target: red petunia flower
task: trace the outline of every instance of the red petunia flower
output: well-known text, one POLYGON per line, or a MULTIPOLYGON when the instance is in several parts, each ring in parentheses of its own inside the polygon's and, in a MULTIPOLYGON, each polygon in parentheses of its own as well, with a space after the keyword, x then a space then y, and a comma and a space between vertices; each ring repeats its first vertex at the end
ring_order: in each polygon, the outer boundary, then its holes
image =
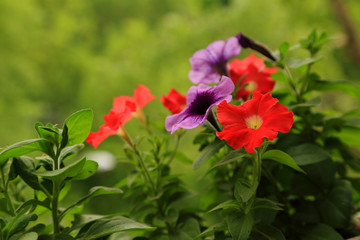
POLYGON ((259 91, 265 93, 270 91, 274 88, 275 82, 271 77, 271 74, 278 72, 276 68, 266 68, 263 59, 257 57, 252 52, 248 57, 242 60, 234 59, 229 65, 229 73, 230 77, 236 86, 238 86, 236 94, 236 99, 240 99, 247 100, 250 93, 254 91, 259 91))
POLYGON ((144 86, 139 84, 134 91, 134 97, 127 96, 123 96, 115 97, 113 103, 113 107, 109 114, 105 115, 104 118, 105 123, 100 128, 98 132, 91 132, 87 138, 86 141, 95 148, 105 139, 109 136, 117 134, 121 136, 125 141, 130 142, 128 135, 123 127, 125 123, 134 117, 139 118, 145 125, 146 121, 142 110, 148 102, 152 101, 156 97, 151 94, 149 89, 144 86))
POLYGON ((116 112, 112 110, 111 110, 109 114, 105 115, 104 118, 105 124, 103 124, 100 128, 98 132, 90 132, 86 140, 86 142, 93 146, 95 148, 104 140, 109 136, 119 134, 117 135, 123 136, 124 134, 123 126, 129 118, 136 110, 136 104, 132 101, 126 101, 124 105, 124 109, 120 112, 116 112))
POLYGON ((181 112, 186 106, 186 96, 181 94, 174 89, 171 89, 167 96, 161 96, 160 100, 163 104, 172 114, 176 114, 181 112))
POLYGON ((139 118, 144 124, 146 121, 144 116, 142 110, 149 102, 155 99, 155 96, 152 95, 150 91, 146 86, 139 84, 135 90, 134 91, 134 95, 133 97, 127 96, 122 96, 116 97, 114 98, 112 111, 117 112, 123 112, 127 101, 131 101, 135 103, 137 107, 137 108, 136 112, 130 115, 126 118, 124 124, 128 121, 133 117, 139 118))
POLYGON ((293 123, 293 112, 289 111, 286 107, 280 104, 277 104, 278 100, 272 97, 270 93, 263 94, 257 91, 254 91, 252 99, 245 102, 240 106, 231 105, 224 101, 220 103, 217 108, 217 116, 219 121, 224 127, 222 132, 217 132, 217 136, 221 139, 225 139, 228 143, 231 146, 235 149, 245 148, 248 153, 254 153, 255 147, 261 146, 264 140, 262 139, 265 137, 271 141, 277 137, 279 131, 284 133, 290 131, 293 123))

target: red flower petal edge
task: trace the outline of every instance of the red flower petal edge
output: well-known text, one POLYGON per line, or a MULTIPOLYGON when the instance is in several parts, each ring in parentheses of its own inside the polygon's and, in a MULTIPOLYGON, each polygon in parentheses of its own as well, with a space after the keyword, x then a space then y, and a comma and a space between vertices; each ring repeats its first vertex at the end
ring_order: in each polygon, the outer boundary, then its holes
POLYGON ((181 94, 174 89, 171 89, 167 96, 161 96, 160 100, 167 109, 173 114, 180 113, 186 106, 186 96, 181 94))
POLYGON ((263 138, 265 137, 271 141, 277 137, 279 131, 284 133, 290 131, 294 121, 293 116, 293 112, 289 111, 286 107, 280 104, 277 104, 278 100, 272 97, 270 93, 263 94, 257 91, 254 91, 252 99, 245 102, 240 106, 235 106, 224 101, 219 104, 217 108, 217 116, 219 121, 224 127, 222 132, 217 132, 217 136, 221 139, 225 139, 228 143, 231 146, 235 149, 245 148, 248 153, 254 153, 256 147, 260 147, 264 141, 263 138))

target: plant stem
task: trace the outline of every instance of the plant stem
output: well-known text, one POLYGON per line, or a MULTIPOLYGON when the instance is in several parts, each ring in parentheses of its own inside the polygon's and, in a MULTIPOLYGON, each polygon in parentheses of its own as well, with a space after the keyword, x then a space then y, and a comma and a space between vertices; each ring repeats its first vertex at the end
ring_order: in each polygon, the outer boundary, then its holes
POLYGON ((134 151, 140 165, 143 171, 145 179, 149 182, 151 187, 153 191, 153 194, 156 195, 156 190, 154 182, 152 180, 147 168, 146 167, 144 162, 140 154, 136 148, 136 146, 133 146, 134 151))
POLYGON ((260 181, 261 177, 261 150, 259 149, 255 149, 255 157, 253 173, 254 178, 253 180, 253 184, 257 184, 258 185, 260 181))
POLYGON ((58 185, 54 180, 53 183, 53 189, 52 206, 52 211, 53 227, 54 235, 60 232, 59 229, 58 209, 58 204, 59 192, 58 185))
POLYGON ((9 208, 10 212, 14 217, 15 215, 15 210, 13 204, 13 202, 12 202, 8 192, 8 180, 7 182, 5 178, 4 169, 2 168, 0 168, 1 176, 3 184, 4 195, 5 195, 9 208))
POLYGON ((286 67, 285 65, 284 69, 288 77, 289 81, 289 83, 294 92, 296 97, 297 103, 300 103, 302 99, 300 95, 301 94, 298 94, 295 83, 294 79, 291 72, 290 71, 287 65, 286 67))

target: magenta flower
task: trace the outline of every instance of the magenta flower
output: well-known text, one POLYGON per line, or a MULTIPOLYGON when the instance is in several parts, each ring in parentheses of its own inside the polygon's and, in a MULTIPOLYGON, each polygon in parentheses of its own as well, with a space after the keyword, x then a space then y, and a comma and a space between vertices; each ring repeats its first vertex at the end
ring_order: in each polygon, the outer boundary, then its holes
POLYGON ((231 79, 225 76, 223 76, 219 84, 211 87, 204 84, 200 84, 199 86, 194 86, 190 88, 187 94, 187 108, 181 112, 167 117, 165 121, 165 126, 167 130, 173 133, 179 128, 190 129, 197 127, 205 122, 213 106, 217 105, 224 100, 226 100, 226 102, 230 102, 232 98, 231 94, 234 90, 234 85, 231 79))
POLYGON ((201 83, 205 84, 218 83, 222 75, 228 76, 227 66, 227 62, 230 58, 239 54, 241 50, 237 37, 232 37, 225 41, 219 40, 212 43, 208 45, 206 49, 202 49, 194 53, 192 57, 190 58, 190 62, 192 69, 189 73, 189 80, 195 84, 199 84, 201 83))

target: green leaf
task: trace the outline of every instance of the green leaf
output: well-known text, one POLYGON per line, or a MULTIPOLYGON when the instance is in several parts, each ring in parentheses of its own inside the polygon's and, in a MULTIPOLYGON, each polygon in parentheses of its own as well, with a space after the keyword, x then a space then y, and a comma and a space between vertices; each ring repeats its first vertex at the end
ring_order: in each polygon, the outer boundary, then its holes
POLYGON ((232 151, 221 160, 209 169, 208 172, 209 172, 214 169, 220 166, 222 166, 240 159, 244 156, 246 155, 243 151, 242 149, 237 149, 239 150, 234 150, 232 151))
POLYGON ((360 137, 359 139, 360 133, 360 129, 359 127, 349 126, 343 126, 339 132, 335 132, 331 134, 339 138, 345 143, 350 146, 360 146, 360 137))
POLYGON ((217 224, 216 224, 212 226, 205 230, 193 239, 204 239, 204 237, 213 235, 215 233, 213 232, 225 230, 226 228, 225 224, 222 222, 217 224))
POLYGON ((41 189, 39 183, 38 177, 33 173, 35 170, 35 166, 34 161, 32 158, 26 157, 21 157, 17 158, 17 157, 13 159, 13 165, 17 174, 19 174, 23 181, 32 188, 36 190, 40 190, 41 189))
POLYGON ((309 231, 308 232, 305 236, 300 239, 302 240, 342 240, 344 239, 339 233, 329 226, 325 224, 318 224, 309 231))
POLYGON ((65 160, 65 159, 70 157, 74 155, 80 151, 84 146, 84 144, 77 144, 75 145, 69 146, 62 149, 60 153, 59 159, 61 162, 65 160))
POLYGON ((279 72, 275 73, 271 75, 272 79, 273 79, 277 82, 288 83, 288 80, 286 76, 283 72, 279 72))
POLYGON ((49 124, 46 126, 45 126, 41 123, 36 123, 35 126, 35 128, 40 138, 46 139, 53 143, 57 145, 60 141, 62 137, 61 136, 58 129, 50 124, 49 124))
POLYGON ((107 219, 101 219, 95 220, 95 223, 91 225, 84 235, 79 238, 79 239, 86 240, 98 239, 98 238, 110 235, 114 233, 124 231, 131 230, 152 231, 156 229, 156 228, 137 222, 128 218, 118 216, 107 219))
POLYGON ((82 169, 81 172, 73 177, 72 180, 83 180, 88 178, 94 174, 95 174, 97 169, 98 169, 98 163, 96 161, 90 160, 86 160, 85 164, 82 169))
POLYGON ((284 236, 280 230, 268 224, 262 224, 256 226, 256 230, 266 239, 271 240, 286 240, 284 236))
POLYGON ((27 225, 28 225, 30 221, 34 221, 37 219, 37 215, 34 213, 33 213, 26 215, 22 215, 22 213, 20 213, 12 219, 3 230, 3 231, 8 238, 17 233, 25 229, 27 225))
POLYGON ((285 56, 290 48, 290 47, 289 43, 285 42, 283 42, 279 47, 279 51, 282 56, 285 56))
POLYGON ((229 230, 233 240, 243 240, 248 239, 249 236, 253 227, 254 221, 253 215, 252 212, 247 213, 249 214, 244 214, 238 211, 234 211, 232 212, 231 213, 227 215, 226 220, 229 230))
POLYGON ((68 211, 69 211, 74 207, 81 204, 90 199, 96 196, 112 194, 119 194, 124 192, 121 189, 117 188, 112 188, 100 186, 95 186, 97 187, 92 187, 89 191, 88 195, 87 195, 79 200, 75 203, 70 206, 62 212, 59 218, 62 219, 68 211))
POLYGON ((20 236, 12 237, 8 240, 37 240, 38 238, 38 234, 35 232, 29 232, 27 233, 21 234, 20 236))
POLYGON ((318 81, 313 81, 311 85, 311 89, 319 91, 339 91, 339 90, 344 92, 351 96, 356 97, 360 97, 360 88, 357 84, 347 81, 338 81, 320 80, 316 80, 318 81))
POLYGON ((326 195, 325 199, 319 199, 318 203, 318 207, 320 215, 324 223, 329 225, 334 228, 345 228, 349 226, 350 222, 352 207, 352 187, 350 182, 346 180, 337 180, 334 185, 330 192, 326 195))
POLYGON ((45 139, 32 139, 30 140, 26 140, 12 145, 4 149, 0 152, 0 167, 1 167, 6 163, 9 158, 18 157, 37 151, 41 151, 45 153, 48 153, 51 145, 49 141, 45 139))
POLYGON ((293 147, 289 148, 287 152, 295 161, 298 165, 303 166, 323 161, 327 159, 330 159, 330 155, 325 151, 321 148, 316 145, 308 143, 306 143, 293 147))
POLYGON ((66 135, 65 140, 67 137, 67 143, 62 146, 69 145, 73 145, 83 143, 89 134, 91 129, 93 118, 93 114, 91 109, 84 109, 73 114, 69 117, 66 119, 65 124, 63 131, 63 139, 65 134, 66 135))
POLYGON ((73 177, 79 174, 80 172, 83 168, 85 164, 86 160, 86 158, 84 158, 82 159, 77 161, 63 168, 56 170, 52 171, 40 172, 35 172, 36 175, 53 181, 58 183, 66 179, 66 178, 73 177))
POLYGON ((321 102, 321 97, 319 96, 314 98, 313 98, 303 103, 292 105, 288 107, 289 110, 293 110, 298 108, 307 107, 313 107, 318 106, 321 102))
POLYGON ((312 64, 322 59, 321 55, 320 57, 313 58, 309 58, 303 59, 293 58, 289 59, 288 63, 288 67, 291 68, 298 68, 302 66, 312 64))
POLYGON ((194 162, 193 167, 194 170, 198 169, 202 164, 218 152, 224 145, 225 144, 221 141, 216 141, 206 146, 194 162))
POLYGON ((238 177, 236 182, 235 187, 234 193, 235 197, 238 201, 242 201, 244 203, 248 202, 255 194, 258 186, 258 182, 251 184, 248 180, 243 178, 241 177, 242 176, 238 177))
POLYGON ((210 210, 207 212, 209 213, 217 210, 231 208, 235 208, 239 207, 239 203, 238 205, 237 201, 233 200, 230 200, 223 202, 214 207, 210 210))
POLYGON ((284 152, 280 150, 270 150, 266 152, 262 155, 263 160, 264 159, 269 159, 280 163, 290 167, 297 171, 304 173, 305 173, 296 163, 294 159, 291 156, 284 152))

